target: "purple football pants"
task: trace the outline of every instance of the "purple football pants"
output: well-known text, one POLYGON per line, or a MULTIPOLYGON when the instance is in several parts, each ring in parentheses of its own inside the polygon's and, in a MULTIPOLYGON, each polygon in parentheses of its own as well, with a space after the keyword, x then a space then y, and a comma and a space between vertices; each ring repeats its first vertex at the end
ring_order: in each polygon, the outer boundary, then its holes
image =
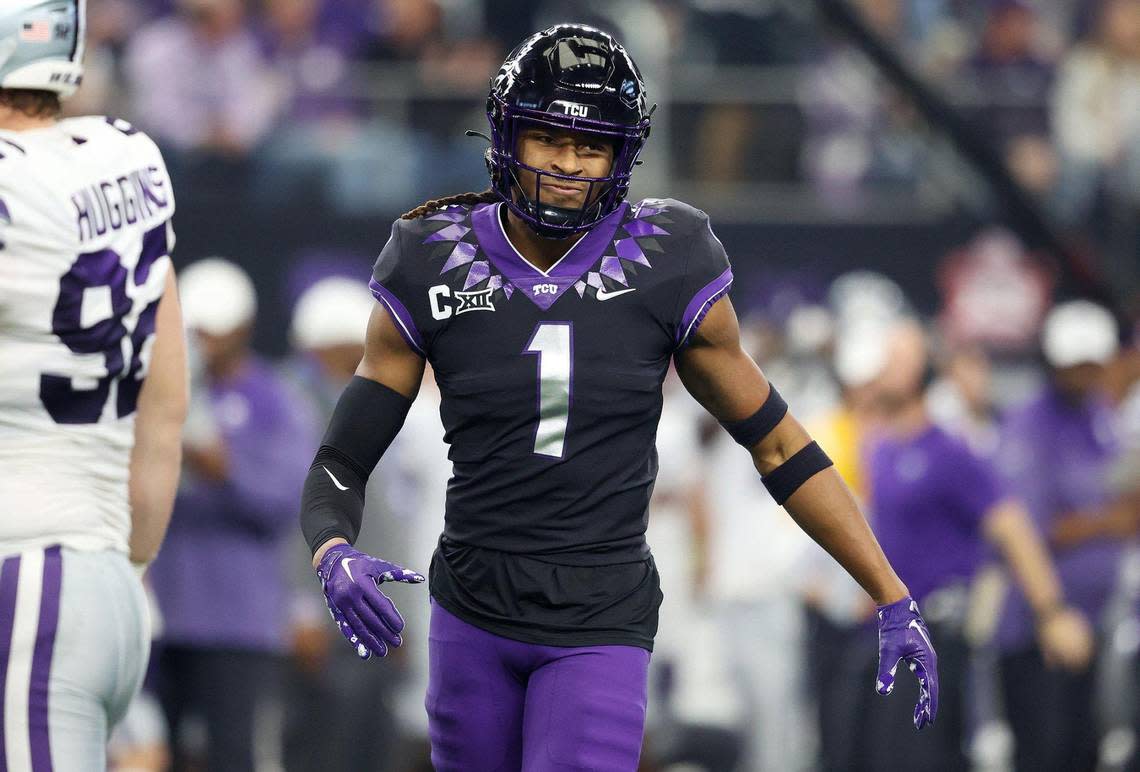
POLYGON ((462 621, 433 601, 429 637, 429 683, 425 704, 428 712, 432 763, 437 772, 493 772, 591 770, 598 772, 632 772, 637 769, 642 742, 646 709, 649 651, 633 646, 554 647, 519 642, 492 634, 462 621))

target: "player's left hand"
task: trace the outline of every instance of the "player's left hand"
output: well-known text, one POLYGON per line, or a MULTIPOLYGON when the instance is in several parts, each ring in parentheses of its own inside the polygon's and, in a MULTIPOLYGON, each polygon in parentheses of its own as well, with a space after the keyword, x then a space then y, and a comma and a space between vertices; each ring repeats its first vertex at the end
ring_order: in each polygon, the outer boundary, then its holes
POLYGON ((379 584, 388 581, 411 583, 422 583, 426 578, 419 573, 361 552, 344 543, 334 545, 325 552, 316 571, 322 585, 329 611, 339 630, 354 648, 361 659, 386 656, 390 647, 399 647, 402 643, 401 632, 404 626, 404 620, 388 596, 379 590, 379 584))
POLYGON ((914 600, 909 596, 897 602, 876 608, 879 636, 879 664, 876 688, 879 694, 888 696, 894 689, 896 671, 899 663, 905 661, 918 680, 920 693, 914 712, 914 726, 919 730, 934 722, 938 708, 939 687, 938 683, 937 656, 926 625, 914 600))

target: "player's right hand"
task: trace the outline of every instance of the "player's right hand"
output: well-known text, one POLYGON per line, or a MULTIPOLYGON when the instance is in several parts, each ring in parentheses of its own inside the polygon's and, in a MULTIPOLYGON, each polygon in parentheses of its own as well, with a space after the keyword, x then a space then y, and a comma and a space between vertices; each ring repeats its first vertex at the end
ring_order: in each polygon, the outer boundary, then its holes
POLYGON ((403 641, 400 635, 405 623, 392 602, 378 587, 385 581, 420 583, 426 581, 423 575, 361 552, 348 544, 342 543, 333 546, 325 552, 316 570, 331 615, 341 632, 353 647, 360 658, 365 660, 374 655, 385 657, 390 647, 399 647, 403 641))

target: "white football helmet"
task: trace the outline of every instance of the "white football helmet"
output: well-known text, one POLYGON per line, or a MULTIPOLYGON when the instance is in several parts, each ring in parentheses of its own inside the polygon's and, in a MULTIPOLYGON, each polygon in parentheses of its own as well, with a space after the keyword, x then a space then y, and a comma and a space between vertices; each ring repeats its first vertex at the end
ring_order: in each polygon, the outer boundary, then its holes
POLYGON ((1 0, 0 5, 0 88, 45 90, 58 93, 62 99, 71 96, 81 84, 83 72, 82 62, 84 53, 86 0, 1 0))

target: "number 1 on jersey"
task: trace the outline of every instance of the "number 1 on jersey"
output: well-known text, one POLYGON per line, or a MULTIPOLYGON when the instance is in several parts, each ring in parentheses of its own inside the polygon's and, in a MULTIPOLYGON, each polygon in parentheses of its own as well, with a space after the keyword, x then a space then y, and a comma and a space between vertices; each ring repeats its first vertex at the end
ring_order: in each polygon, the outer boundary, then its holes
POLYGON ((544 322, 537 325, 523 353, 538 355, 538 419, 534 443, 534 454, 559 458, 563 456, 572 390, 573 360, 573 345, 572 322, 544 322))

